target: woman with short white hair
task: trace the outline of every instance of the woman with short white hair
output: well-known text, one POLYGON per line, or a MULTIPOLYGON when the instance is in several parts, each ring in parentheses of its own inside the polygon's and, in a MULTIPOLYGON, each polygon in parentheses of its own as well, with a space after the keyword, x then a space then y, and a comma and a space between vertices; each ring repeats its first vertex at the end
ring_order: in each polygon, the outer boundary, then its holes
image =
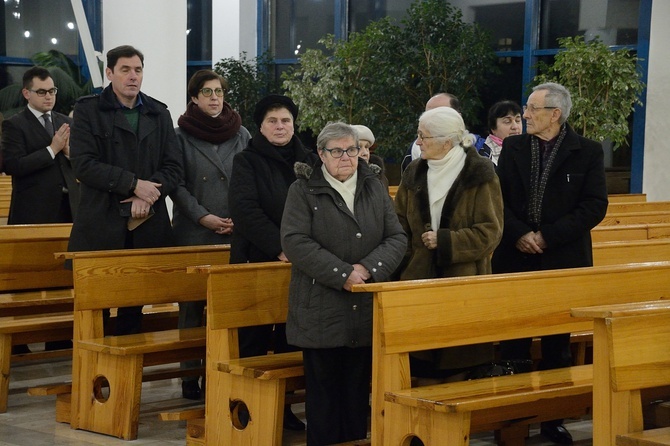
MULTIPOLYGON (((499 182, 491 162, 478 154, 473 145, 474 139, 465 127, 461 115, 450 107, 439 107, 423 113, 419 119, 417 141, 421 151, 421 157, 411 162, 403 174, 395 200, 396 213, 408 237, 408 248, 400 268, 400 280, 406 280, 491 274, 491 254, 501 239, 503 224, 503 205, 499 182)), ((472 368, 491 361, 493 352, 490 344, 418 353, 412 356, 412 375, 443 380, 464 378, 472 368)))

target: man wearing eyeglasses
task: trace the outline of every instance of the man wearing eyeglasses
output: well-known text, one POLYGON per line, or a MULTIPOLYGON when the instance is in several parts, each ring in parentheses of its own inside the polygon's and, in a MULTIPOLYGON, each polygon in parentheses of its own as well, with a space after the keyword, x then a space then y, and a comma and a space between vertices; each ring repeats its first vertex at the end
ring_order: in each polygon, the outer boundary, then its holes
MULTIPOLYGON (((523 109, 527 130, 526 135, 512 135, 505 138, 497 169, 504 201, 504 224, 503 237, 492 258, 493 273, 533 271, 593 266, 590 230, 604 218, 608 204, 602 148, 601 144, 578 135, 567 122, 572 105, 569 91, 560 84, 547 83, 536 86, 523 109)), ((542 357, 539 367, 544 370, 571 366, 570 333, 544 337, 541 339, 542 357)), ((530 359, 530 339, 501 342, 501 359, 530 359)), ((562 424, 562 419, 541 424, 541 433, 556 444, 572 444, 572 437, 562 424)))
MULTIPOLYGON (((80 98, 75 106, 71 140, 71 157, 74 170, 81 185, 81 199, 78 214, 74 221, 68 249, 73 251, 160 247, 173 245, 172 230, 165 197, 175 190, 183 174, 180 151, 170 115, 165 105, 141 92, 145 56, 133 46, 125 45, 110 49, 107 53, 106 77, 111 82, 100 94, 80 98)), ((115 334, 130 334, 139 332, 141 327, 142 306, 118 309, 115 334)))
MULTIPOLYGON (((53 111, 56 101, 57 89, 49 71, 42 67, 36 66, 29 69, 24 73, 22 94, 28 103, 21 112, 2 122, 2 150, 4 161, 4 170, 12 179, 12 194, 8 219, 8 224, 71 223, 76 212, 79 199, 79 187, 71 167, 69 157, 70 126, 73 120, 65 115, 53 111)), ((53 341, 46 344, 46 350, 55 350, 72 346, 67 342, 53 341)), ((25 353, 29 351, 27 345, 16 345, 13 349, 13 353, 25 353)))
POLYGON ((70 127, 73 119, 53 111, 56 101, 57 90, 49 71, 45 68, 35 66, 24 72, 22 94, 27 102, 26 108, 2 123, 2 147, 6 173, 12 176, 12 195, 8 220, 8 224, 72 223, 77 207, 79 189, 70 165, 69 154, 70 127))

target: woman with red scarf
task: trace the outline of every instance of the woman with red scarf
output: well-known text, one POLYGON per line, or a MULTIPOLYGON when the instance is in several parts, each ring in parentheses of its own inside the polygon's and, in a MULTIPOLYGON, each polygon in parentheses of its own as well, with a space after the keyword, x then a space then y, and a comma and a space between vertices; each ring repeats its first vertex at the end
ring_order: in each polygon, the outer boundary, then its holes
MULTIPOLYGON (((186 112, 180 116, 176 130, 182 153, 184 176, 176 192, 170 195, 175 205, 173 212, 173 227, 176 243, 181 246, 230 243, 233 226, 228 207, 228 193, 234 155, 245 149, 250 138, 249 132, 241 124, 241 117, 223 98, 228 84, 223 77, 211 70, 200 70, 191 77, 188 86, 189 101, 186 112)), ((179 316, 179 328, 202 326, 205 301, 180 303, 179 316)), ((200 388, 197 377, 184 377, 182 384, 182 396, 189 399, 199 399, 205 394, 200 388)), ((181 363, 182 368, 200 367, 200 360, 181 363)))

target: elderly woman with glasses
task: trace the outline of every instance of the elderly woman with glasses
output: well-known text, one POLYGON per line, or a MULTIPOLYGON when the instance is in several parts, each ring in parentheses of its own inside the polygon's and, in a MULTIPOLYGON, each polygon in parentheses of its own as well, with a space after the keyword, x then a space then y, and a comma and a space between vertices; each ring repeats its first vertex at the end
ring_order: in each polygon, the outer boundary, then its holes
POLYGON ((289 190, 281 226, 282 247, 292 265, 287 332, 288 343, 302 347, 306 382, 307 445, 314 446, 346 442, 366 437, 371 370, 372 302, 370 293, 350 293, 351 285, 388 280, 399 264, 406 249, 406 237, 399 223, 387 191, 366 163, 359 161, 358 135, 352 126, 342 123, 329 123, 317 137, 317 150, 320 160, 313 168, 303 164, 296 165, 297 180, 289 190))
MULTIPOLYGON (((501 239, 503 226, 503 204, 500 186, 492 163, 479 155, 473 145, 474 139, 465 126, 460 114, 450 107, 439 107, 423 113, 419 119, 417 143, 420 147, 421 157, 411 162, 403 174, 395 200, 395 209, 408 238, 408 247, 400 269, 400 280, 469 276, 491 273, 491 254, 501 239)), ((413 376, 441 380, 465 378, 471 368, 492 361, 492 346, 487 344, 435 351, 421 352, 411 357, 413 376)))
MULTIPOLYGON (((232 173, 233 157, 247 146, 250 136, 246 128, 242 126, 240 116, 225 100, 224 93, 228 85, 224 78, 212 70, 199 70, 191 78, 187 87, 190 99, 185 113, 179 117, 176 133, 181 150, 184 171, 185 175, 175 192, 169 195, 175 204, 173 214, 173 229, 176 243, 181 246, 230 243, 233 227, 228 204, 228 187, 232 173)), ((205 301, 194 302, 180 303, 179 328, 202 326, 205 301)), ((182 396, 189 399, 200 399, 202 395, 197 376, 182 378, 182 396)), ((183 368, 200 367, 200 360, 181 363, 183 368)))

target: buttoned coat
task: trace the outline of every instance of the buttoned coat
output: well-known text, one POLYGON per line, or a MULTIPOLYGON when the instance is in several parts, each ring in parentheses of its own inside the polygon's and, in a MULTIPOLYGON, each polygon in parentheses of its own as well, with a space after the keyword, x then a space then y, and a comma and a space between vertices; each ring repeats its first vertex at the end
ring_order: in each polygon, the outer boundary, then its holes
MULTIPOLYGON (((282 251, 280 235, 280 226, 286 198, 290 186, 296 179, 294 169, 262 135, 256 135, 249 143, 246 149, 236 155, 234 159, 232 177, 229 194, 229 206, 235 227, 232 238, 230 263, 278 261, 278 256, 282 251)), ((293 136, 293 145, 296 161, 312 164, 316 161, 316 155, 304 146, 296 136, 293 136)))
POLYGON ((353 214, 348 208, 340 194, 332 188, 323 175, 320 160, 312 169, 307 167, 289 190, 281 226, 282 247, 292 265, 289 299, 289 311, 286 330, 288 343, 305 348, 359 347, 372 345, 372 297, 370 293, 350 293, 342 288, 353 269, 353 264, 360 263, 371 273, 371 281, 378 282, 388 280, 399 264, 406 247, 406 237, 399 223, 387 190, 364 161, 359 161, 353 214))
MULTIPOLYGON (((57 223, 69 222, 58 218, 64 188, 68 188, 71 213, 75 215, 79 198, 79 189, 70 162, 63 152, 59 152, 54 159, 47 149, 52 140, 41 121, 27 108, 2 123, 2 147, 6 173, 12 176, 12 195, 8 220, 8 224, 57 223)), ((51 111, 52 121, 55 131, 65 123, 72 125, 72 119, 62 114, 51 111)))
POLYGON ((545 190, 541 207, 541 220, 539 226, 531 224, 528 217, 531 179, 531 135, 527 134, 505 138, 497 169, 504 200, 505 228, 502 240, 493 257, 493 269, 495 273, 514 272, 592 266, 593 260, 590 230, 604 218, 608 204, 602 145, 579 135, 568 126, 566 135, 555 156, 545 190), (526 254, 516 249, 516 241, 528 232, 540 230, 548 246, 542 254, 526 254))
POLYGON ((441 213, 440 226, 437 230, 437 249, 431 251, 425 246, 420 236, 430 228, 431 222, 427 180, 428 165, 426 160, 414 160, 403 174, 395 200, 395 208, 402 225, 409 238, 408 248, 400 270, 400 280, 406 280, 491 274, 490 256, 500 241, 503 229, 503 204, 499 182, 492 163, 479 155, 474 148, 467 148, 464 166, 447 195, 441 213))
POLYGON ((138 132, 134 131, 119 105, 110 84, 101 94, 80 98, 75 107, 73 127, 71 133, 71 159, 74 170, 81 183, 81 199, 78 215, 74 222, 69 245, 69 251, 116 249, 124 249, 128 233, 127 226, 128 218, 121 215, 121 201, 131 196, 130 189, 135 178, 161 183, 161 197, 153 205, 155 214, 133 232, 134 248, 168 246, 173 244, 171 225, 165 199, 177 186, 182 176, 181 154, 174 131, 172 120, 166 106, 158 101, 140 92, 143 105, 140 106, 138 132))
POLYGON ((232 174, 233 157, 246 147, 250 138, 249 132, 243 127, 231 138, 220 144, 214 144, 197 138, 178 127, 175 130, 181 151, 184 171, 184 177, 175 191, 170 196, 174 203, 173 214, 173 227, 176 244, 181 246, 230 243, 231 236, 218 234, 200 224, 199 220, 207 214, 211 214, 224 218, 231 217, 228 204, 229 186, 232 174))

